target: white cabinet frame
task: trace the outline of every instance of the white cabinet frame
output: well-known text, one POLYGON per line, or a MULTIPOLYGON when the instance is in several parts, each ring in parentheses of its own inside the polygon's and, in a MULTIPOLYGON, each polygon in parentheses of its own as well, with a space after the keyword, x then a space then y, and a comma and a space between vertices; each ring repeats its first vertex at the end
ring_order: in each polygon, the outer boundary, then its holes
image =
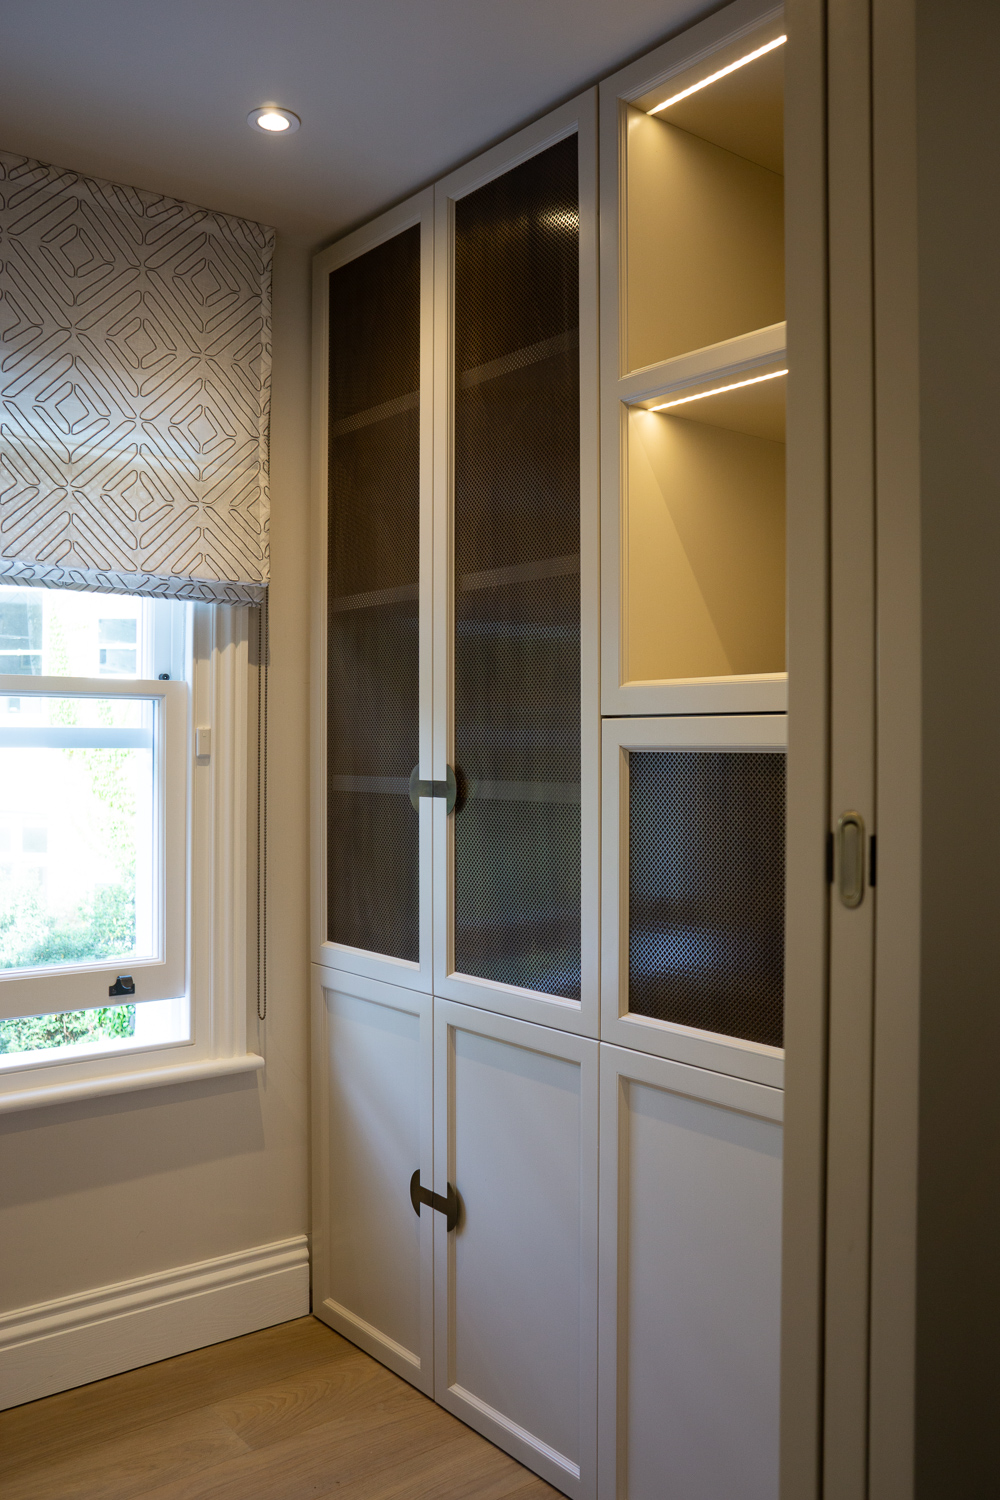
POLYGON ((736 377, 778 361, 785 350, 785 326, 782 322, 636 371, 630 367, 626 334, 627 207, 626 106, 639 101, 671 77, 711 57, 721 66, 739 54, 742 39, 772 22, 776 31, 784 7, 755 0, 738 0, 600 83, 601 404, 602 566, 602 712, 607 715, 773 712, 787 708, 787 673, 649 681, 626 681, 627 646, 622 605, 627 596, 628 450, 628 408, 692 385, 729 375, 736 377))
MULTIPOLYGON (((377 1218, 379 1195, 398 1190, 402 1200, 407 1195, 406 1162, 402 1164, 398 1185, 371 1180, 364 1201, 332 1202, 331 1121, 331 1081, 328 1066, 330 1034, 329 992, 416 1016, 419 1028, 418 1092, 420 1097, 419 1142, 415 1143, 414 1166, 419 1165, 421 1185, 429 1186, 433 1179, 433 1002, 430 996, 339 970, 314 965, 312 983, 312 1192, 313 1214, 311 1251, 313 1311, 316 1316, 427 1395, 434 1396, 433 1248, 436 1216, 428 1210, 421 1210, 419 1232, 419 1343, 411 1350, 334 1298, 329 1229, 331 1214, 341 1214, 354 1220, 377 1218)), ((339 1144, 342 1154, 353 1150, 349 1133, 339 1144)))
MULTIPOLYGON (((456 1180, 455 1097, 455 1036, 462 1030, 577 1064, 580 1069, 580 1202, 579 1257, 576 1265, 567 1265, 565 1275, 577 1278, 579 1295, 579 1460, 578 1464, 456 1383, 455 1364, 456 1326, 456 1233, 447 1233, 444 1217, 435 1213, 435 1400, 574 1500, 592 1500, 596 1491, 597 1437, 598 1146, 599 1043, 449 1001, 435 1000, 435 1192, 446 1196, 449 1182, 462 1194, 462 1181, 456 1180)), ((524 1191, 530 1195, 530 1162, 526 1161, 524 1191)), ((519 1246, 512 1242, 509 1253, 517 1255, 519 1246)))
POLYGON ((335 270, 418 224, 421 232, 420 385, 419 732, 420 777, 429 779, 432 754, 432 489, 434 310, 433 255, 433 188, 429 188, 341 240, 316 257, 313 264, 313 559, 312 758, 312 846, 311 850, 312 958, 316 963, 430 993, 432 972, 431 857, 432 820, 430 799, 421 799, 419 813, 420 960, 416 963, 330 941, 327 935, 327 602, 329 366, 329 275, 335 270))
POLYGON ((628 847, 628 756, 630 751, 682 750, 697 751, 783 751, 786 743, 786 716, 776 714, 672 718, 606 719, 603 725, 603 829, 604 837, 602 947, 602 1040, 774 1087, 783 1085, 784 1050, 634 1014, 628 1010, 628 847))
MULTIPOLYGON (((630 1156, 629 1132, 632 1084, 644 1085, 769 1121, 783 1121, 783 1091, 602 1043, 601 1056, 600 1153, 600 1259, 599 1500, 628 1500, 629 1360, 630 1317, 636 1312, 629 1288, 630 1156)), ((644 1433, 644 1442, 657 1443, 657 1432, 644 1433)))
POLYGON ((599 713, 600 588, 598 486, 597 94, 593 88, 442 180, 435 187, 435 556, 434 779, 444 779, 454 756, 453 702, 454 576, 453 562, 454 204, 459 199, 574 133, 579 141, 581 525, 580 544, 581 642, 581 896, 582 981, 580 1002, 457 973, 454 968, 453 875, 453 822, 442 799, 434 799, 434 991, 438 995, 568 1031, 598 1035, 599 794, 599 713))

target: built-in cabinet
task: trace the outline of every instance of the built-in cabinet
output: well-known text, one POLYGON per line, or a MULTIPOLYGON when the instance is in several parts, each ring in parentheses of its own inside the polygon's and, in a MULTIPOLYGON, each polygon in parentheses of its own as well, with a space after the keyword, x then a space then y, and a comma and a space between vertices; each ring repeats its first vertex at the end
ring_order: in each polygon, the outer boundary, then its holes
POLYGON ((323 253, 316 261, 317 594, 314 898, 314 1312, 570 1496, 616 1500, 776 1498, 783 1024, 785 751, 783 186, 780 15, 740 1, 323 253))

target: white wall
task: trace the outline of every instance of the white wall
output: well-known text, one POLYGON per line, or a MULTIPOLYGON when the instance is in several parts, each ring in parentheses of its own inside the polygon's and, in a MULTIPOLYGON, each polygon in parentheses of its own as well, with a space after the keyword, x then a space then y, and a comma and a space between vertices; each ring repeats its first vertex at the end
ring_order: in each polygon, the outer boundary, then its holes
POLYGON ((248 1005, 248 1045, 266 1054, 265 1072, 38 1109, 0 1118, 0 1312, 302 1234, 308 1229, 307 894, 308 823, 307 800, 309 277, 310 247, 279 235, 274 263, 273 398, 271 438, 271 615, 269 863, 269 1007, 267 1023, 258 1030, 252 993, 248 1005))

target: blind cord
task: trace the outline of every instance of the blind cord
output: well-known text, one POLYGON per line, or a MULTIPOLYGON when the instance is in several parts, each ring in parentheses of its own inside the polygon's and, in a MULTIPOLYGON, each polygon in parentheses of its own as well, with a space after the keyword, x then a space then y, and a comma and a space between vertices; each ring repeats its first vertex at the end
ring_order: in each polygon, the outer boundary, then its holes
POLYGON ((267 1013, 267 763, 269 634, 268 595, 266 590, 258 614, 257 788, 257 1013, 259 1021, 265 1021, 267 1013))

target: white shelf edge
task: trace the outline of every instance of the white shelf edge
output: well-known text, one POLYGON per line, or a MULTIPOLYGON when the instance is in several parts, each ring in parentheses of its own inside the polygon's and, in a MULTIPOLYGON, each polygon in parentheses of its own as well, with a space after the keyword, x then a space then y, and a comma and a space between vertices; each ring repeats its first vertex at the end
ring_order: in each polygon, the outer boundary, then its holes
POLYGON ((617 389, 619 400, 628 405, 686 388, 713 378, 740 374, 774 361, 786 353, 787 325, 782 322, 640 369, 619 379, 617 389))

